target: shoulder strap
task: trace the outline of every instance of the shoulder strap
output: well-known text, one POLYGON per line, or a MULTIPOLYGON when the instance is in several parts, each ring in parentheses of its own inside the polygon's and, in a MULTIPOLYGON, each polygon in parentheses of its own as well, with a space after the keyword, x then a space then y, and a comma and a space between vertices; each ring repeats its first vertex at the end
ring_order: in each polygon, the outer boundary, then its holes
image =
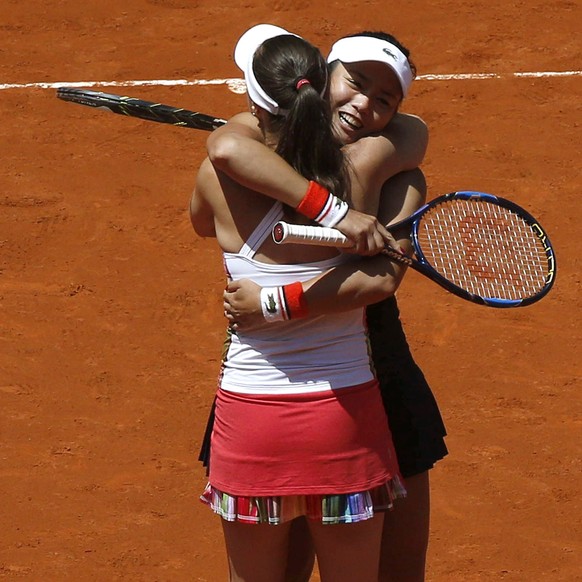
POLYGON ((271 233, 274 226, 283 216, 283 206, 281 202, 277 201, 271 208, 243 245, 238 254, 250 258, 254 256, 262 244, 271 233))

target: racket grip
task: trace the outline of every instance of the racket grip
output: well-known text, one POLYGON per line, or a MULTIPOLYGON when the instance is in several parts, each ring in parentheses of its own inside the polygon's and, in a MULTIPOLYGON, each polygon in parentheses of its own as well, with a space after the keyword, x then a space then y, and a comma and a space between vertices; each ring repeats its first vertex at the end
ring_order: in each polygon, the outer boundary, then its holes
POLYGON ((272 235, 274 241, 278 244, 294 243, 324 246, 343 247, 352 247, 353 243, 345 235, 335 228, 292 224, 280 220, 273 228, 272 235))

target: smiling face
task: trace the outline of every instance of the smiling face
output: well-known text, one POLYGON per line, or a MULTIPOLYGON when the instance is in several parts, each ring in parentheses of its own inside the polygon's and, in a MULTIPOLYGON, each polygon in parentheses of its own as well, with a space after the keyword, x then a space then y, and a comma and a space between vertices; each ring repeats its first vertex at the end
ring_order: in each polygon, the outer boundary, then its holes
POLYGON ((337 62, 332 70, 330 80, 330 103, 332 114, 334 130, 342 143, 352 143, 363 137, 382 130, 394 116, 403 97, 402 88, 394 71, 384 63, 373 61, 364 61, 353 63, 347 63, 337 62))

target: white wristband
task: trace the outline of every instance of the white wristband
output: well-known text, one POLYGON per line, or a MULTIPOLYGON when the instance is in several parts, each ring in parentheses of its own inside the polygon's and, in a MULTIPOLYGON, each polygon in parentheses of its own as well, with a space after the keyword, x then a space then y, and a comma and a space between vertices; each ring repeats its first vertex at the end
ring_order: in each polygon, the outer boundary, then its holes
POLYGON ((334 195, 330 193, 324 207, 315 219, 321 226, 328 227, 334 227, 345 217, 349 210, 348 204, 334 195))
POLYGON ((285 303, 281 293, 282 291, 282 287, 262 287, 260 293, 260 298, 262 310, 265 321, 271 323, 288 320, 285 303))

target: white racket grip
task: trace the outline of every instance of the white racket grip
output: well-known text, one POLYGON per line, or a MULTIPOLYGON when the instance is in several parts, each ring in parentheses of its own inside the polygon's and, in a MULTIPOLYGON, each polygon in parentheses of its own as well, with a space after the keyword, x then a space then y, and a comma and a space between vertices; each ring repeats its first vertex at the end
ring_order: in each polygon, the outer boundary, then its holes
POLYGON ((343 233, 335 228, 292 224, 280 220, 273 228, 272 235, 274 241, 278 244, 295 243, 325 246, 344 247, 349 247, 353 246, 353 242, 348 239, 343 233))

